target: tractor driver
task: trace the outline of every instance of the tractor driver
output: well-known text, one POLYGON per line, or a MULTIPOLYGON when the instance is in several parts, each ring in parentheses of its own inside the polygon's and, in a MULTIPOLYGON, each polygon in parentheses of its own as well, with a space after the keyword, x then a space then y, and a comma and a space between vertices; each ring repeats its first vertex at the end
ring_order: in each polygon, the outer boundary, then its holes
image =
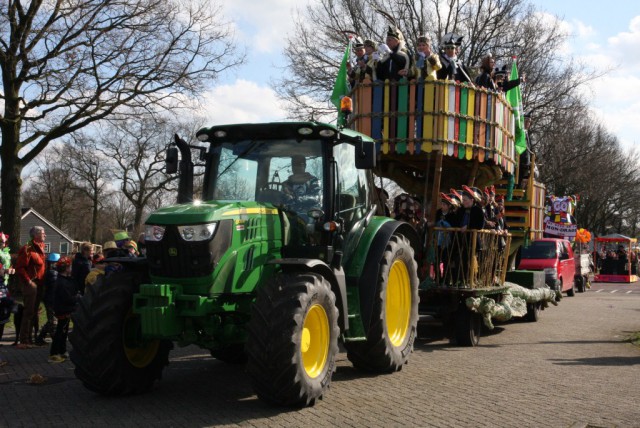
POLYGON ((320 187, 318 179, 314 176, 306 171, 306 158, 302 155, 294 155, 291 159, 291 167, 292 173, 287 180, 283 181, 283 186, 284 192, 292 198, 294 208, 299 207, 304 210, 320 205, 320 187))

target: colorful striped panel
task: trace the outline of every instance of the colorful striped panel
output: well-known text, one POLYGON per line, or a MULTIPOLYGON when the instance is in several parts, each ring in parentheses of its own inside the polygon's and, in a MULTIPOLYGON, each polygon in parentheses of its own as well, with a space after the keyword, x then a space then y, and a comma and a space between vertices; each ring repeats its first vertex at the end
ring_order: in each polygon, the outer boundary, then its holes
POLYGON ((409 88, 409 111, 410 113, 408 119, 408 149, 409 153, 414 154, 415 152, 415 145, 414 141, 416 132, 415 122, 416 116, 416 84, 411 84, 409 88))
MULTIPOLYGON (((390 108, 387 113, 397 113, 397 105, 398 86, 395 84, 390 84, 390 108)), ((391 151, 394 152, 394 143, 397 136, 397 116, 395 115, 389 119, 389 137, 391 141, 391 151)))
POLYGON ((359 87, 361 92, 362 92, 362 96, 360 98, 361 104, 359 110, 362 117, 361 123, 362 127, 357 129, 362 129, 362 133, 371 136, 372 134, 372 119, 371 115, 372 109, 372 93, 371 80, 365 79, 363 83, 364 85, 359 87))
MULTIPOLYGON (((377 141, 380 141, 382 138, 383 121, 380 114, 383 110, 384 100, 383 102, 384 89, 383 84, 376 82, 373 87, 373 113, 376 113, 372 118, 372 132, 371 136, 377 141)), ((376 143, 377 147, 377 152, 380 152, 380 143, 376 143)))
MULTIPOLYGON (((470 161, 473 157, 473 146, 475 143, 475 134, 474 119, 472 118, 467 120, 467 136, 466 143, 467 141, 466 154, 465 158, 470 161)), ((467 115, 475 117, 475 107, 476 91, 472 88, 468 88, 468 94, 467 115)))
POLYGON ((383 118, 383 127, 382 131, 383 137, 382 151, 385 155, 389 153, 389 141, 390 119, 388 114, 390 110, 390 87, 389 80, 386 80, 384 84, 384 95, 383 118))
MULTIPOLYGON (((425 115, 424 95, 425 87, 423 84, 419 84, 417 87, 416 100, 416 138, 415 145, 416 153, 420 153, 422 150, 422 143, 421 139, 424 138, 425 132, 425 126, 428 116, 425 115)), ((420 83, 423 83, 421 78, 420 83)))
POLYGON ((402 154, 406 153, 407 143, 406 145, 407 131, 407 123, 408 119, 407 115, 408 109, 408 82, 404 77, 399 83, 397 90, 397 128, 396 130, 397 134, 396 153, 402 154))

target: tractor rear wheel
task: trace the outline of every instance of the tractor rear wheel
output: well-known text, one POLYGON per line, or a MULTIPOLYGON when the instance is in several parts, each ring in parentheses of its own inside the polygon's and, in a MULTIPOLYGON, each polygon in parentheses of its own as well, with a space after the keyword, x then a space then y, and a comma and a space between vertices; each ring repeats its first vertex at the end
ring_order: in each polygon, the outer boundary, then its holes
POLYGON ((379 264, 372 318, 367 335, 367 340, 363 342, 345 342, 348 358, 356 368, 373 372, 392 372, 400 370, 407 361, 412 350, 417 331, 418 311, 418 286, 417 265, 414 259, 414 251, 407 238, 401 235, 394 235, 389 240, 379 264))
POLYGON ((138 290, 143 275, 133 272, 118 272, 106 277, 102 276, 92 285, 88 286, 84 296, 72 317, 73 329, 69 337, 72 346, 71 359, 75 366, 75 375, 90 390, 106 395, 120 395, 141 393, 150 389, 156 379, 160 379, 163 368, 168 364, 168 355, 172 345, 171 341, 151 340, 143 340, 140 335, 140 318, 132 312, 133 293, 138 290))
POLYGON ((332 375, 335 370, 335 359, 338 352, 338 313, 335 295, 326 279, 319 274, 309 273, 294 273, 290 274, 277 274, 259 290, 248 327, 249 335, 246 347, 248 356, 247 371, 259 398, 274 405, 301 407, 314 405, 317 399, 321 399, 330 384, 332 375))

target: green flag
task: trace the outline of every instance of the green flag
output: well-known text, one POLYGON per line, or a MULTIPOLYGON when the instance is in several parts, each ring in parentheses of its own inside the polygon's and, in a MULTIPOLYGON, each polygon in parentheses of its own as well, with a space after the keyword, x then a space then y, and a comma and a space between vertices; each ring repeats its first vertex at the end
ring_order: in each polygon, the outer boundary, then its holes
MULTIPOLYGON (((515 148, 518 155, 522 154, 526 149, 526 139, 524 127, 524 117, 521 92, 519 85, 507 91, 506 97, 514 111, 515 119, 515 148)), ((515 80, 519 78, 517 69, 516 58, 514 57, 510 76, 510 80, 515 80)))
POLYGON ((331 97, 331 102, 335 105, 338 110, 338 119, 337 124, 343 127, 346 123, 346 117, 340 110, 341 98, 349 93, 350 91, 347 66, 350 56, 351 41, 349 41, 341 63, 331 97))

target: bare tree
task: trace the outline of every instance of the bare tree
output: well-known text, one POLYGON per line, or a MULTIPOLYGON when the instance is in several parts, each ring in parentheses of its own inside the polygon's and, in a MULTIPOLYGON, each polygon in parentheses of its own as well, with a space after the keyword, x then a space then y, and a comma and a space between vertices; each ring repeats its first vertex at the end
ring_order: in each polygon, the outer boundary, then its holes
POLYGON ((208 0, 34 0, 29 2, 13 1, 0 1, 0 66, 3 86, 0 97, 4 103, 0 118, 2 141, 0 155, 3 229, 11 235, 11 246, 16 246, 20 219, 22 171, 50 142, 110 116, 123 107, 134 107, 151 110, 169 107, 179 94, 198 95, 207 83, 217 78, 220 72, 241 63, 244 58, 236 54, 229 26, 220 17, 220 7, 208 0))
POLYGON ((49 219, 55 225, 61 229, 66 230, 71 223, 72 216, 77 207, 77 198, 72 189, 74 184, 71 172, 62 165, 60 156, 53 149, 44 153, 43 159, 36 160, 35 164, 36 168, 30 178, 25 200, 32 207, 49 219))
POLYGON ((62 164, 72 175, 74 184, 73 189, 82 194, 90 201, 91 223, 89 238, 90 242, 96 242, 100 209, 106 196, 112 191, 109 186, 110 174, 107 165, 107 161, 96 149, 94 140, 80 132, 69 136, 69 141, 65 144, 56 148, 62 164))
MULTIPOLYGON (((138 232, 141 226, 145 212, 167 201, 177 190, 176 177, 165 174, 165 155, 168 145, 172 141, 175 130, 181 128, 179 124, 139 113, 120 117, 101 128, 96 147, 103 157, 110 160, 110 174, 114 181, 118 183, 122 193, 129 202, 134 212, 132 221, 134 232, 138 232)), ((192 129, 187 135, 196 135, 192 129)))

